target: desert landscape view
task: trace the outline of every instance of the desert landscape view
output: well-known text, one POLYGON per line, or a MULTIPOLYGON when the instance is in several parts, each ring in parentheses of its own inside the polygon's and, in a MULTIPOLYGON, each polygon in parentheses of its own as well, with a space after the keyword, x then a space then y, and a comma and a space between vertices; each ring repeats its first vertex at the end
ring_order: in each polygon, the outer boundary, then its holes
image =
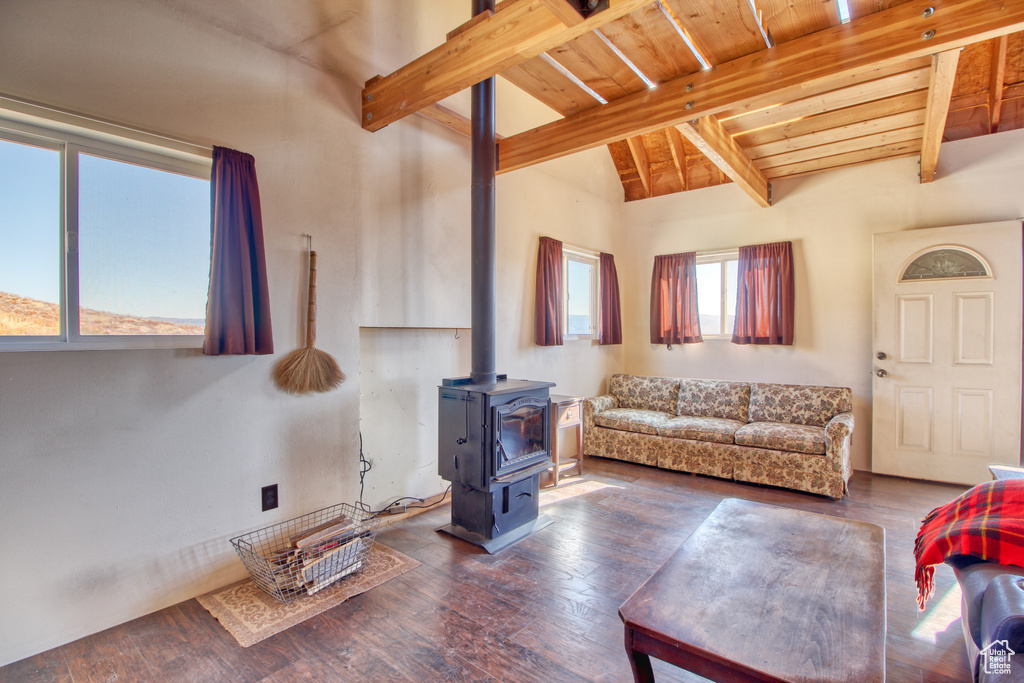
MULTIPOLYGON (((60 333, 58 304, 30 299, 0 291, 0 336, 55 336, 60 333)), ((82 335, 195 335, 204 333, 204 327, 200 325, 131 316, 92 310, 83 308, 80 312, 82 335)))

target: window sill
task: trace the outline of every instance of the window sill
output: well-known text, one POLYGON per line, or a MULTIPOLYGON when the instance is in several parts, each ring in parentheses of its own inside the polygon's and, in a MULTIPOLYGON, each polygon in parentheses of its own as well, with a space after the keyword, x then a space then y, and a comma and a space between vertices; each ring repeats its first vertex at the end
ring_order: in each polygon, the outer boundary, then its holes
POLYGON ((0 341, 0 352, 80 351, 128 350, 151 349, 201 349, 205 338, 201 335, 172 336, 107 337, 83 339, 74 341, 0 341))

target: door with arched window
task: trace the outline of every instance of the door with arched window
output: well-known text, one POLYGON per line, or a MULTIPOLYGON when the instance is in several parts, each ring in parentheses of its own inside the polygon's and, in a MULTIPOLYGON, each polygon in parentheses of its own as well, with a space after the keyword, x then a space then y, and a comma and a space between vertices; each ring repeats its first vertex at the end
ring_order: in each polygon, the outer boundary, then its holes
POLYGON ((1022 233, 1020 221, 875 234, 874 238, 873 471, 885 474, 974 485, 990 478, 989 464, 1019 465, 1021 456, 1021 337, 1022 233))

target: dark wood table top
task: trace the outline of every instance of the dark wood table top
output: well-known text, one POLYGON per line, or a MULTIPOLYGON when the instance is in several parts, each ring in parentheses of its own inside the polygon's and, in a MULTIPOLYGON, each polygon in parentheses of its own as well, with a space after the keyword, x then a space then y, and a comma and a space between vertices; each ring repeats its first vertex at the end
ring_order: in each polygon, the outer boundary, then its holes
POLYGON ((650 636, 686 654, 729 668, 742 680, 748 675, 756 679, 813 683, 885 681, 885 620, 884 529, 876 525, 736 499, 725 499, 691 535, 674 555, 620 607, 620 615, 627 628, 650 636))

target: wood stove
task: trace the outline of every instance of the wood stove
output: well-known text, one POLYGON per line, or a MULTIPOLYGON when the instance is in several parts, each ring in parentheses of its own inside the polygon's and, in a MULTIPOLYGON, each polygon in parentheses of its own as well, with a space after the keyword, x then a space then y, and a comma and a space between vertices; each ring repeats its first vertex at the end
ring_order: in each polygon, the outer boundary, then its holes
POLYGON ((441 476, 452 483, 452 522, 443 531, 481 546, 493 553, 550 524, 552 520, 538 514, 539 476, 551 466, 551 410, 549 396, 550 382, 509 379, 504 375, 497 375, 495 382, 480 382, 468 377, 443 380, 439 390, 438 470, 441 476))

